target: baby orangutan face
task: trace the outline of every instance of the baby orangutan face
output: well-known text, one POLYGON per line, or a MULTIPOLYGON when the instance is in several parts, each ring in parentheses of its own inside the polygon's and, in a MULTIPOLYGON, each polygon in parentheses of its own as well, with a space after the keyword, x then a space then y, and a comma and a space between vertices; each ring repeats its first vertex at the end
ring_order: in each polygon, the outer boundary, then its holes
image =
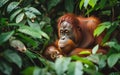
POLYGON ((59 58, 63 57, 62 53, 55 47, 53 46, 49 46, 51 47, 48 47, 44 54, 45 55, 47 59, 54 60, 57 58, 59 58))

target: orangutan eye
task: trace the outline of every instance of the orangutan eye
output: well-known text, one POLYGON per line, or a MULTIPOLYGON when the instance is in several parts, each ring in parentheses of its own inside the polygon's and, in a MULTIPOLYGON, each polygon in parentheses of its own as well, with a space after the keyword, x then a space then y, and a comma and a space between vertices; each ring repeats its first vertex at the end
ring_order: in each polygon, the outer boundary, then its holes
POLYGON ((65 30, 65 33, 69 33, 69 31, 67 30, 65 30))
POLYGON ((63 33, 63 30, 60 30, 60 33, 63 33))
POLYGON ((65 32, 68 36, 69 32, 68 29, 67 31, 66 29, 65 32))

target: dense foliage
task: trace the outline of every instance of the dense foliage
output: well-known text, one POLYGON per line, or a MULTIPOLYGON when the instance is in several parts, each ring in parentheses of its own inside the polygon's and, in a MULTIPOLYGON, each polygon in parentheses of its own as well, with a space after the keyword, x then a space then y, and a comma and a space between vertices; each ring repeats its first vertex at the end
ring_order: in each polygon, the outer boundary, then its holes
POLYGON ((118 0, 0 0, 0 75, 31 75, 85 75, 87 74, 90 75, 120 75, 120 22, 120 1, 118 0), (95 30, 94 35, 97 36, 99 35, 105 30, 107 33, 103 40, 103 45, 107 45, 111 48, 110 49, 107 55, 97 54, 96 55, 96 50, 97 50, 99 46, 97 45, 94 47, 91 55, 85 58, 81 57, 74 56, 70 57, 66 57, 58 59, 54 62, 51 62, 45 59, 42 55, 42 53, 47 45, 55 40, 57 36, 56 34, 57 32, 56 26, 57 18, 61 16, 63 14, 68 12, 77 14, 88 17, 89 16, 94 15, 100 18, 102 23, 101 23, 99 27, 95 30), (111 38, 110 40, 108 39, 111 38))

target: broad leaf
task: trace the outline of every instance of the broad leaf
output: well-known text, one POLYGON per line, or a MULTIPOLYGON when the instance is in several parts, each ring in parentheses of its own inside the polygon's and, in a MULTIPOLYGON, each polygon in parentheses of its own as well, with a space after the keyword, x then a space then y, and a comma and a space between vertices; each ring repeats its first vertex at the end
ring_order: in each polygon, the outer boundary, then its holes
POLYGON ((120 53, 115 53, 117 54, 113 54, 109 56, 107 62, 109 67, 112 68, 117 62, 120 58, 120 53))
POLYGON ((69 63, 70 65, 70 60, 72 59, 68 58, 58 58, 55 63, 55 70, 57 74, 58 75, 64 75, 65 71, 67 71, 68 67, 69 63), (59 70, 58 71, 58 69, 59 69, 59 70))
POLYGON ((36 28, 34 29, 40 30, 40 25, 37 21, 33 22, 32 22, 29 20, 27 20, 27 21, 30 26, 31 27, 36 28))
POLYGON ((3 52, 4 56, 4 58, 10 62, 14 63, 19 67, 21 68, 22 66, 22 60, 20 56, 15 52, 11 50, 7 50, 3 52))
POLYGON ((92 54, 96 54, 99 48, 99 45, 96 45, 92 50, 92 54))
POLYGON ((8 5, 7 10, 8 14, 9 13, 19 5, 19 2, 12 2, 8 5))
POLYGON ((33 75, 34 71, 36 67, 29 67, 24 70, 22 72, 23 75, 33 75))
POLYGON ((86 9, 88 5, 90 0, 84 0, 84 6, 86 9))
POLYGON ((114 48, 118 51, 120 51, 120 45, 116 42, 118 41, 110 41, 112 42, 108 42, 104 44, 107 45, 112 48, 114 48))
POLYGON ((1 7, 9 1, 10 0, 0 0, 0 7, 1 7))
POLYGON ((117 25, 113 25, 115 26, 111 26, 108 30, 105 36, 102 41, 103 44, 108 41, 113 31, 115 31, 115 30, 117 27, 117 25))
POLYGON ((76 60, 88 65, 90 67, 94 69, 95 69, 95 67, 93 63, 86 58, 84 58, 76 56, 72 56, 72 58, 71 56, 72 60, 76 60))
POLYGON ((108 0, 100 0, 99 4, 99 8, 102 9, 104 8, 107 1, 108 0))
POLYGON ((90 55, 92 53, 89 51, 82 51, 78 54, 83 55, 90 55))
POLYGON ((27 18, 32 19, 32 18, 36 18, 36 15, 35 14, 28 11, 26 12, 25 13, 27 17, 27 18))
POLYGON ((74 0, 68 0, 70 1, 66 0, 65 1, 65 9, 69 12, 73 12, 74 8, 74 0))
POLYGON ((28 35, 32 36, 33 38, 37 38, 41 39, 42 37, 42 36, 48 39, 49 39, 48 35, 42 31, 41 30, 37 30, 28 26, 22 26, 17 30, 28 35))
POLYGON ((0 34, 0 44, 1 44, 7 41, 14 33, 14 31, 9 31, 11 32, 8 32, 0 34))
POLYGON ((28 50, 27 49, 25 53, 30 59, 37 58, 35 54, 28 50))
POLYGON ((50 9, 52 8, 58 4, 61 0, 49 0, 48 5, 48 10, 52 10, 50 9))
POLYGON ((41 15, 41 12, 35 8, 34 7, 30 7, 27 9, 26 7, 27 10, 37 15, 41 15))
POLYGON ((81 0, 79 6, 80 10, 81 9, 84 3, 84 0, 81 0))
POLYGON ((21 9, 20 9, 16 11, 10 16, 10 21, 11 21, 23 10, 21 9))
POLYGON ((30 37, 28 36, 23 35, 22 33, 18 33, 18 36, 24 40, 22 40, 25 44, 29 44, 27 45, 34 47, 32 48, 37 47, 38 47, 38 42, 37 42, 30 37))
POLYGON ((111 23, 109 22, 105 22, 103 23, 102 23, 96 28, 94 32, 94 36, 98 36, 107 28, 108 29, 111 25, 111 23))
POLYGON ((3 61, 0 61, 0 71, 4 73, 6 75, 12 75, 12 67, 7 63, 3 61))
POLYGON ((77 61, 78 62, 71 62, 68 69, 68 75, 83 75, 83 70, 82 72, 83 68, 83 64, 81 62, 77 61))
POLYGON ((106 55, 102 55, 101 54, 100 59, 98 63, 100 69, 105 67, 106 66, 106 62, 107 56, 106 55))
POLYGON ((24 17, 24 13, 20 13, 16 18, 16 23, 20 23, 23 19, 24 17))
POLYGON ((90 6, 92 6, 92 8, 95 6, 98 0, 90 0, 89 3, 90 6))

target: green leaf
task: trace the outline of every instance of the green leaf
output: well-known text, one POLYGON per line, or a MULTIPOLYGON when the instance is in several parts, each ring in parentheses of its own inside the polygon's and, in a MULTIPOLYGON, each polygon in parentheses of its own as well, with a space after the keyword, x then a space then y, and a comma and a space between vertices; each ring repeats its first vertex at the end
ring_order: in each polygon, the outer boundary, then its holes
POLYGON ((12 67, 7 63, 3 61, 0 61, 0 71, 6 75, 12 75, 12 67))
POLYGON ((38 47, 38 43, 34 40, 28 36, 26 36, 20 33, 18 33, 18 35, 21 39, 22 37, 22 41, 27 44, 34 47, 38 47))
POLYGON ((7 10, 8 14, 9 13, 19 5, 19 2, 12 2, 8 5, 7 10))
POLYGON ((9 1, 10 0, 0 0, 0 7, 1 7, 9 1))
POLYGON ((101 11, 102 15, 105 15, 110 16, 112 12, 110 11, 112 10, 104 10, 106 11, 101 11))
POLYGON ((69 63, 70 65, 70 60, 72 59, 68 58, 58 58, 55 62, 55 70, 57 74, 58 75, 64 75, 65 71, 67 71, 68 67, 69 63), (58 69, 59 69, 59 70, 58 71, 58 69))
POLYGON ((29 67, 24 70, 22 72, 23 75, 33 75, 33 73, 36 67, 29 67))
POLYGON ((84 58, 76 56, 71 56, 72 60, 76 60, 88 65, 89 67, 95 69, 95 67, 93 63, 86 58, 84 58))
POLYGON ((103 75, 103 74, 95 70, 87 68, 84 69, 85 73, 87 73, 89 75, 103 75))
POLYGON ((81 9, 84 3, 84 0, 81 0, 79 6, 80 10, 81 9))
POLYGON ((12 21, 16 16, 17 15, 23 10, 21 9, 20 9, 16 11, 10 16, 10 21, 12 21))
POLYGON ((68 0, 70 1, 65 0, 65 9, 69 12, 73 12, 74 8, 74 0, 68 0))
POLYGON ((78 62, 71 62, 68 69, 68 75, 83 75, 83 70, 82 72, 83 68, 83 64, 81 62, 77 61, 78 62))
POLYGON ((101 54, 100 59, 98 63, 100 69, 105 67, 106 66, 106 62, 107 56, 106 55, 102 55, 101 54))
POLYGON ((37 58, 35 54, 28 50, 26 50, 25 54, 30 58, 32 59, 33 58, 37 58))
POLYGON ((89 3, 90 6, 92 6, 92 8, 95 6, 98 0, 90 0, 89 3))
POLYGON ((120 51, 120 45, 116 42, 118 41, 111 41, 104 44, 107 45, 112 48, 114 48, 118 51, 120 51))
POLYGON ((85 54, 89 55, 92 53, 89 51, 83 51, 78 54, 83 55, 87 55, 85 54))
POLYGON ((108 41, 113 31, 115 31, 115 30, 117 27, 117 25, 113 25, 115 26, 111 26, 108 30, 105 36, 102 41, 103 44, 108 41))
POLYGON ((15 52, 11 50, 7 50, 3 52, 4 56, 4 58, 10 62, 15 63, 20 69, 22 66, 22 60, 20 56, 15 52))
POLYGON ((111 54, 108 58, 107 62, 109 67, 112 68, 117 62, 120 58, 120 53, 115 53, 117 54, 111 54))
POLYGON ((28 10, 29 11, 37 15, 41 15, 41 12, 40 11, 33 7, 29 7, 28 10))
POLYGON ((84 6, 86 9, 88 5, 90 0, 84 0, 84 6))
POLYGON ((24 17, 24 13, 20 13, 16 18, 16 23, 20 23, 23 19, 24 17))
POLYGON ((120 75, 120 72, 113 72, 108 75, 120 75))
POLYGON ((36 15, 35 14, 28 11, 26 12, 25 13, 27 17, 27 18, 32 19, 32 18, 36 18, 36 15))
POLYGON ((48 10, 52 10, 50 9, 52 8, 58 4, 61 0, 49 0, 48 5, 47 3, 48 7, 48 10))
POLYGON ((47 39, 49 39, 48 35, 42 31, 41 30, 37 30, 28 26, 22 26, 17 30, 28 35, 32 36, 33 38, 37 38, 41 39, 42 37, 42 36, 46 38, 47 39))
POLYGON ((92 50, 92 54, 96 54, 99 48, 99 47, 98 43, 92 50))
POLYGON ((0 45, 8 40, 14 33, 14 31, 9 31, 11 32, 8 32, 0 34, 0 45))
POLYGON ((102 23, 96 28, 94 32, 94 36, 99 36, 107 27, 107 29, 110 28, 111 24, 110 22, 105 22, 103 23, 102 23))
POLYGON ((38 30, 40 30, 40 25, 37 21, 33 22, 32 22, 29 20, 27 20, 27 21, 30 26, 30 27, 34 28, 38 30))
POLYGON ((102 9, 105 7, 107 0, 100 0, 99 4, 99 8, 102 9))

